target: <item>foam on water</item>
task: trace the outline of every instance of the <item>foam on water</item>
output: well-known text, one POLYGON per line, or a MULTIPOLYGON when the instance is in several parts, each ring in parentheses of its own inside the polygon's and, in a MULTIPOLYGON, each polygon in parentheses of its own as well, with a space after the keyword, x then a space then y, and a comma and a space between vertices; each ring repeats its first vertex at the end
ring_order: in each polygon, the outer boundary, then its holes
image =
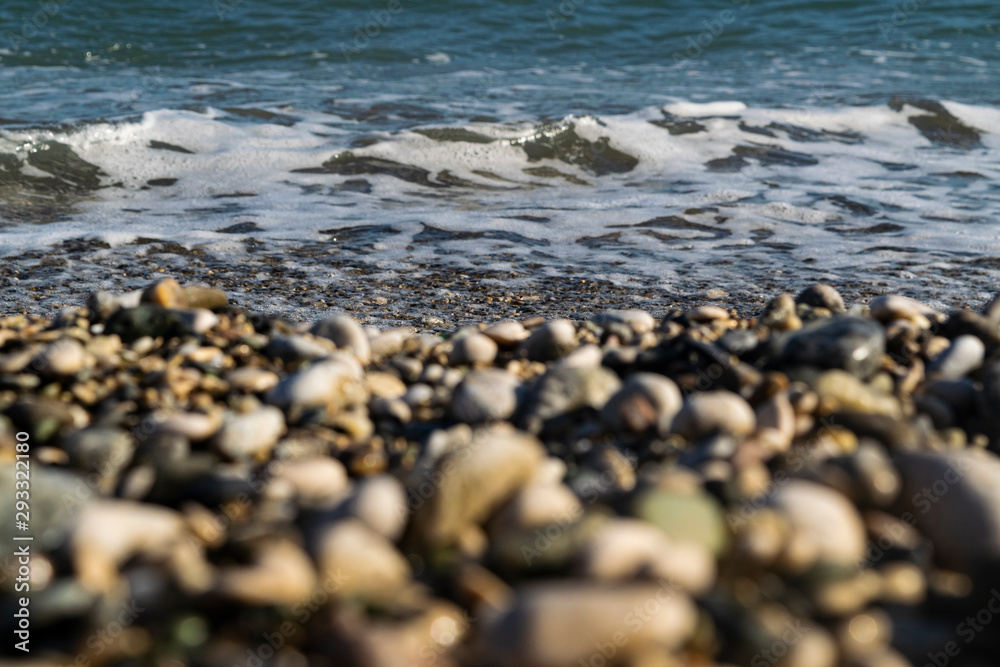
MULTIPOLYGON (((104 254, 141 254, 152 240, 199 247, 226 261, 239 262, 249 238, 278 252, 307 242, 327 248, 331 281, 347 257, 378 271, 401 274, 430 262, 495 270, 531 267, 521 276, 585 274, 618 282, 685 292, 717 284, 750 292, 770 290, 777 277, 868 283, 878 290, 914 291, 914 279, 926 290, 987 291, 1000 266, 997 222, 1000 211, 1000 109, 966 104, 899 99, 880 107, 760 108, 737 101, 695 102, 680 100, 625 115, 570 116, 549 124, 517 120, 450 125, 412 123, 404 130, 359 131, 344 116, 286 108, 148 112, 135 121, 87 124, 69 131, 3 131, 0 152, 26 181, 0 187, 0 199, 19 191, 35 223, 6 226, 0 244, 6 256, 82 238, 99 243, 104 254), (77 186, 58 195, 65 206, 31 209, 34 201, 48 202, 49 162, 32 158, 60 144, 100 171, 100 188, 77 186), (36 199, 22 196, 29 180, 36 199)), ((295 264, 294 252, 282 260, 295 264)))

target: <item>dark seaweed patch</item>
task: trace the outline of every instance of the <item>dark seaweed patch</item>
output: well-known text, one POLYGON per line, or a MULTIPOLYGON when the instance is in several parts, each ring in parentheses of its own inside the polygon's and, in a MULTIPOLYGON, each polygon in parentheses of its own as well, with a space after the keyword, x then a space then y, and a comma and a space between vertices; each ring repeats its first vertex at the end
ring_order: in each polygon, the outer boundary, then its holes
POLYGON ((893 223, 880 223, 872 226, 860 228, 839 228, 831 227, 829 229, 843 235, 881 234, 901 231, 906 228, 901 225, 893 223))
POLYGON ((901 111, 906 104, 928 112, 932 115, 916 115, 908 117, 908 122, 920 131, 922 135, 934 144, 968 150, 982 147, 980 131, 967 125, 947 111, 945 107, 938 102, 931 100, 924 100, 894 96, 889 103, 890 108, 896 111, 901 111))
POLYGON ((165 142, 151 140, 148 145, 149 148, 156 150, 164 150, 186 154, 194 154, 194 152, 186 148, 165 142))
POLYGON ((365 156, 357 156, 348 150, 333 156, 319 167, 315 168, 295 169, 292 173, 325 173, 341 175, 387 175, 422 186, 440 188, 448 185, 431 181, 429 170, 381 158, 365 156))
POLYGON ((440 142, 461 142, 483 144, 493 143, 496 139, 462 128, 429 128, 427 129, 415 129, 414 132, 440 142))
POLYGON ((730 230, 692 222, 678 216, 660 216, 635 225, 625 224, 608 225, 612 228, 643 229, 667 229, 704 232, 710 235, 711 238, 719 239, 732 235, 730 230))
POLYGON ((733 153, 738 156, 757 160, 762 166, 810 166, 818 164, 819 160, 808 154, 788 150, 779 146, 767 145, 739 145, 733 149, 733 153))
POLYGON ((570 124, 564 127, 544 126, 532 137, 511 142, 515 145, 519 145, 526 153, 529 161, 538 161, 544 159, 553 159, 579 166, 597 175, 630 172, 638 163, 638 159, 628 154, 611 147, 609 137, 601 137, 596 141, 589 141, 576 134, 574 125, 570 124))
POLYGON ((719 158, 711 160, 705 163, 706 168, 710 171, 720 173, 733 173, 738 172, 749 163, 742 157, 738 155, 734 155, 723 158, 719 158))
POLYGON ((856 144, 863 143, 864 137, 858 132, 839 132, 827 130, 815 130, 795 125, 772 122, 766 127, 770 130, 785 132, 789 139, 800 142, 809 142, 832 141, 845 144, 856 144))
POLYGON ((542 239, 534 239, 512 232, 504 230, 458 231, 446 230, 421 223, 424 229, 413 237, 413 243, 444 242, 449 241, 483 239, 505 241, 522 245, 543 247, 550 245, 549 241, 542 239))
POLYGON ((238 223, 223 228, 217 229, 216 232, 230 234, 242 234, 255 232, 261 229, 257 223, 250 221, 238 223))
POLYGON ((706 130, 706 127, 694 120, 684 119, 675 119, 671 117, 663 120, 653 120, 648 122, 654 125, 668 130, 671 135, 681 135, 698 133, 706 130))

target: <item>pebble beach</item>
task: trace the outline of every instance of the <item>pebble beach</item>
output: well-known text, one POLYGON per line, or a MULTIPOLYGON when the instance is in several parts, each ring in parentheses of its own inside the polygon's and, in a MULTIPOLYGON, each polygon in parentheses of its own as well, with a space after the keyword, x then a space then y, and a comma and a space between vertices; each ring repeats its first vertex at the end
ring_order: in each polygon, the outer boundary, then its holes
POLYGON ((8 644, 5 656, 35 665, 282 666, 781 666, 792 667, 992 666, 999 648, 992 622, 1000 609, 1000 298, 973 308, 943 312, 899 294, 849 300, 829 284, 806 285, 741 308, 720 307, 716 298, 677 307, 596 309, 518 310, 475 298, 482 321, 449 329, 441 319, 391 326, 333 311, 305 321, 237 307, 223 290, 166 277, 130 293, 95 292, 49 317, 10 315, 0 320, 0 448, 4 534, 33 538, 4 544, 2 578, 5 634, 17 636, 19 607, 30 610, 30 662, 8 644), (30 469, 30 522, 16 524, 15 478, 30 469), (28 576, 19 576, 17 555, 28 545, 28 576))

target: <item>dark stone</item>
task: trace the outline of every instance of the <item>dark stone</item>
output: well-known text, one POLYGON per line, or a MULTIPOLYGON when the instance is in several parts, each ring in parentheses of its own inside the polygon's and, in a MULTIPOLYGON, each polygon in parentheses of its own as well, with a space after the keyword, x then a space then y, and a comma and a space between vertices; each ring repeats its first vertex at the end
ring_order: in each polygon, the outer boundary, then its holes
POLYGON ((870 379, 879 369, 885 349, 884 330, 876 321, 858 317, 848 316, 834 318, 808 325, 790 337, 784 348, 781 359, 782 365, 791 366, 804 365, 832 369, 843 369, 864 380, 870 379))
POLYGON ((124 343, 130 343, 145 336, 171 338, 185 335, 187 330, 183 323, 177 315, 169 310, 153 305, 141 305, 135 308, 118 310, 107 320, 106 333, 119 335, 124 343))
POLYGON ((816 308, 819 307, 825 308, 836 314, 845 312, 845 305, 842 297, 836 289, 829 285, 825 284, 815 284, 800 292, 796 298, 796 303, 803 304, 816 308))

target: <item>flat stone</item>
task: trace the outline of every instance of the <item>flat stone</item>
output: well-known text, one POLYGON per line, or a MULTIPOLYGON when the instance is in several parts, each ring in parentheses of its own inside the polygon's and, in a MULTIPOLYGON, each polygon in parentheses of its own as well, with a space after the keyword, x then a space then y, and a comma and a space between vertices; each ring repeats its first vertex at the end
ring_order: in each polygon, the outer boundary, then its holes
POLYGON ((643 310, 637 309, 622 309, 618 310, 609 310, 591 317, 592 321, 601 326, 607 326, 612 323, 617 323, 624 324, 630 327, 634 333, 641 334, 652 332, 656 326, 656 322, 652 315, 643 310))
POLYGON ((500 346, 504 348, 512 348, 526 339, 530 335, 528 331, 520 322, 512 321, 502 321, 490 326, 483 331, 484 335, 489 337, 500 346))

